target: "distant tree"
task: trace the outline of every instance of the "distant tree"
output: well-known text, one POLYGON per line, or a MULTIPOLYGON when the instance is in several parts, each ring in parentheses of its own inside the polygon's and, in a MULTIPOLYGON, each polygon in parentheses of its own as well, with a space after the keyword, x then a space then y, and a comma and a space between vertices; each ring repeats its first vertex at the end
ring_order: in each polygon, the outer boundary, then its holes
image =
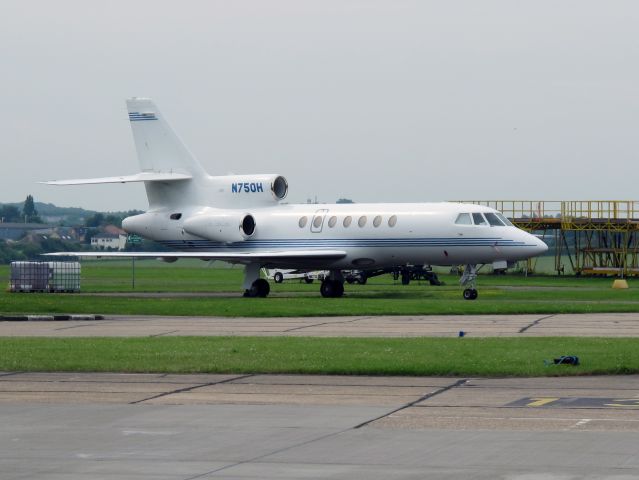
POLYGON ((105 218, 104 214, 98 212, 93 215, 87 218, 85 222, 85 226, 88 227, 93 228, 101 226, 105 224, 105 218))
POLYGON ((20 222, 21 218, 20 212, 18 208, 12 205, 2 205, 0 208, 0 222, 20 222))
POLYGON ((84 243, 91 245, 91 241, 93 237, 99 233, 99 232, 98 228, 87 228, 84 237, 84 243))
POLYGON ((35 207, 33 196, 29 194, 26 198, 25 202, 23 207, 22 216, 26 222, 31 223, 42 223, 42 221, 38 215, 38 213, 35 207))
POLYGON ((110 213, 105 218, 105 224, 108 225, 114 225, 118 227, 121 227, 122 221, 123 220, 122 216, 110 213))
POLYGON ((341 198, 336 201, 337 204, 350 204, 355 203, 353 200, 345 198, 341 198))

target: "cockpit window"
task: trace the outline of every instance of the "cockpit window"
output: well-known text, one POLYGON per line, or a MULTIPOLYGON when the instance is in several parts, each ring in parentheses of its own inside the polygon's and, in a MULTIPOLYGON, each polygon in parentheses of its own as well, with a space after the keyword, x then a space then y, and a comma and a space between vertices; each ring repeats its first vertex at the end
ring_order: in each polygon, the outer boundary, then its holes
POLYGON ((488 224, 481 213, 472 213, 473 220, 475 225, 483 225, 487 226, 488 224))
POLYGON ((504 215, 500 213, 496 213, 497 217, 507 226, 514 226, 504 215))
POLYGON ((488 212, 484 214, 486 218, 491 226, 504 226, 504 225, 498 217, 494 213, 490 213, 488 212))
POLYGON ((455 224, 462 225, 472 225, 472 222, 471 217, 469 213, 460 213, 457 217, 455 224))

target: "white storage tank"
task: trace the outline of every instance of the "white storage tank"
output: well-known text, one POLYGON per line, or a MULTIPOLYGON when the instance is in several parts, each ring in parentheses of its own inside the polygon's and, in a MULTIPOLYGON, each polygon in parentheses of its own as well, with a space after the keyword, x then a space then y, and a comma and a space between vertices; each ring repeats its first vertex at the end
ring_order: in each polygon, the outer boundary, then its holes
POLYGON ((80 287, 81 267, 79 262, 63 262, 58 261, 54 262, 47 262, 49 269, 49 291, 54 292, 80 292, 80 287))
POLYGON ((80 280, 81 268, 79 262, 41 262, 17 261, 11 263, 10 292, 80 292, 80 280))

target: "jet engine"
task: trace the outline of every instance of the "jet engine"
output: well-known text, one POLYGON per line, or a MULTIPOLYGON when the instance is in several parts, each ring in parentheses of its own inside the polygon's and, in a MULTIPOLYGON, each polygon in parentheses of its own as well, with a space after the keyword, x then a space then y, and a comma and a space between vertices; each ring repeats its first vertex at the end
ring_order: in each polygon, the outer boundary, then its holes
POLYGON ((229 243, 243 241, 251 237, 254 233, 256 229, 256 225, 255 218, 249 213, 221 212, 217 213, 205 213, 199 214, 186 220, 183 225, 185 233, 193 235, 213 241, 229 243))
POLYGON ((285 198, 288 192, 288 183, 284 176, 269 174, 267 175, 231 175, 227 176, 211 177, 213 183, 217 192, 220 193, 226 197, 226 203, 233 205, 265 205, 278 203, 285 198))

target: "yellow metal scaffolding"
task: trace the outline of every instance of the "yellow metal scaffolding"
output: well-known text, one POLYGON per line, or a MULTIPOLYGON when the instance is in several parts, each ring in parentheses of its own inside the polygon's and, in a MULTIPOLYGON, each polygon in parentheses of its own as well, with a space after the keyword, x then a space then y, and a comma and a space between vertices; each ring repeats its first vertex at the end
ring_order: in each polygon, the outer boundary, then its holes
MULTIPOLYGON (((516 226, 532 233, 552 236, 555 248, 555 269, 559 274, 565 271, 564 261, 567 259, 576 275, 639 275, 639 201, 600 200, 594 201, 532 201, 510 200, 463 201, 463 202, 488 206, 500 211, 512 221, 516 226)), ((529 262, 529 269, 534 271, 535 259, 529 262)))

